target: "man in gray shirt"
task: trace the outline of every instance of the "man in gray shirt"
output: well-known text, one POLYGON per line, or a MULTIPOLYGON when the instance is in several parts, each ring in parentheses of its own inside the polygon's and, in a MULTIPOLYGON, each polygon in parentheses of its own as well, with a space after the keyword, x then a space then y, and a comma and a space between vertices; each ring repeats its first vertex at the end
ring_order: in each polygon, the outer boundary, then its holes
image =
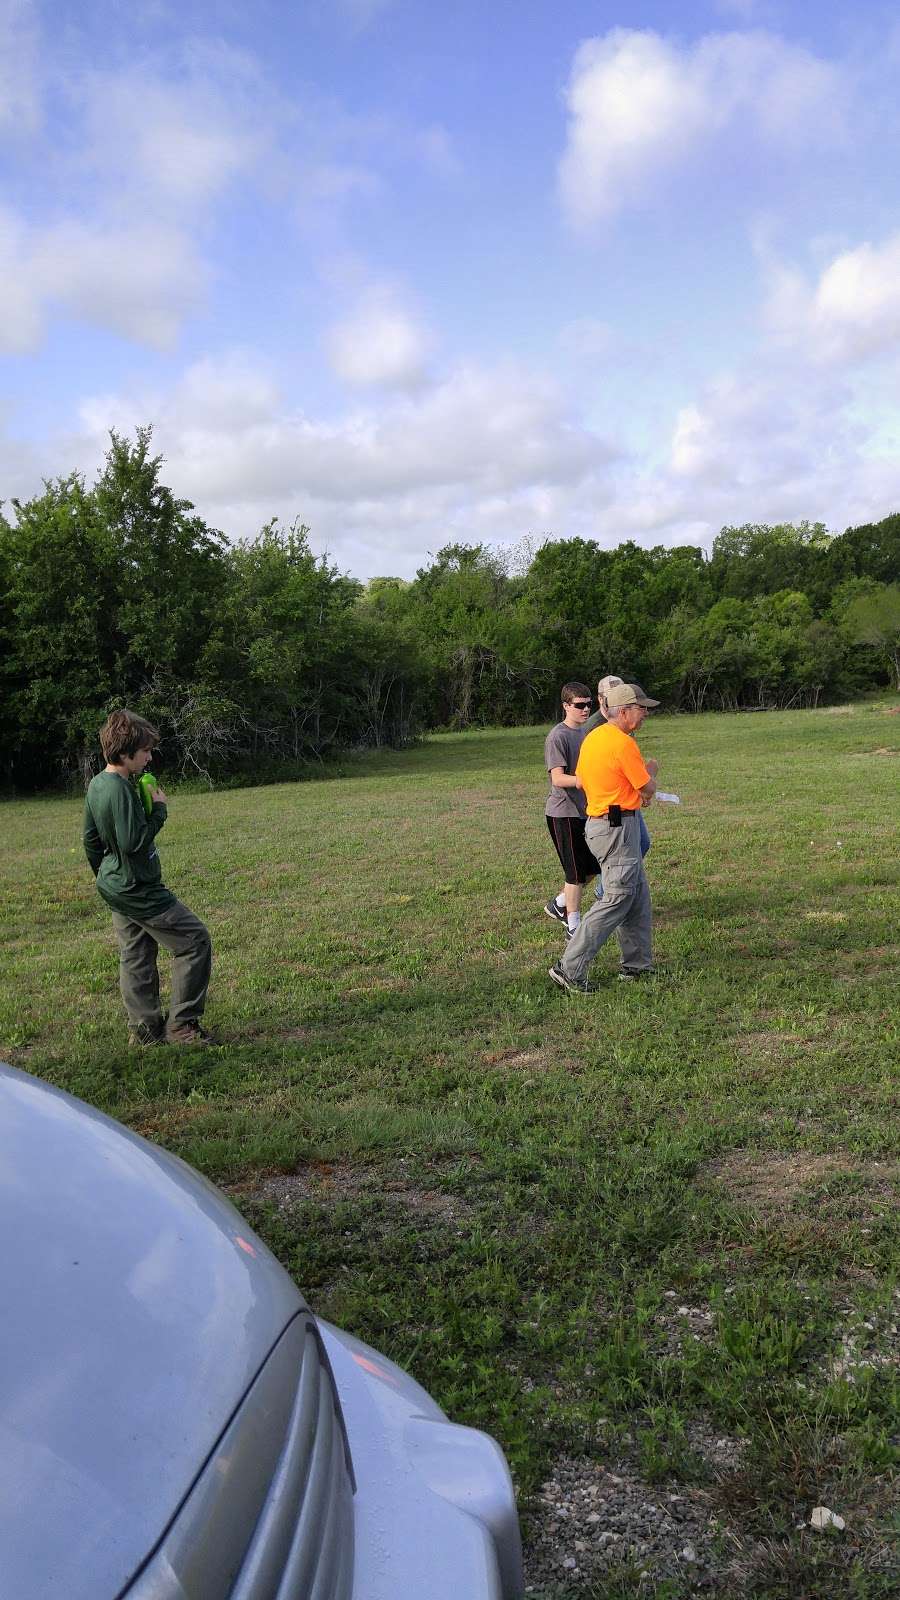
POLYGON ((587 847, 584 836, 586 817, 584 797, 575 769, 592 702, 590 690, 581 682, 569 682, 560 690, 564 719, 551 729, 545 740, 545 763, 551 783, 545 810, 548 828, 563 869, 564 879, 563 891, 545 905, 545 914, 566 926, 567 937, 572 935, 580 924, 581 897, 584 884, 597 874, 597 864, 587 847))

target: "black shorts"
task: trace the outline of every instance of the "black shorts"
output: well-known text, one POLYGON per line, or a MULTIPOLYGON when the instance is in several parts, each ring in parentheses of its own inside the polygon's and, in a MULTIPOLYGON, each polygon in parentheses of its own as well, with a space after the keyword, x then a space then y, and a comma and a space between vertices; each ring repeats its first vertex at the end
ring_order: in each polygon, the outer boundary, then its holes
POLYGON ((546 822, 563 869, 565 883, 584 884, 599 873, 598 863, 588 848, 585 839, 586 818, 547 816, 546 822))

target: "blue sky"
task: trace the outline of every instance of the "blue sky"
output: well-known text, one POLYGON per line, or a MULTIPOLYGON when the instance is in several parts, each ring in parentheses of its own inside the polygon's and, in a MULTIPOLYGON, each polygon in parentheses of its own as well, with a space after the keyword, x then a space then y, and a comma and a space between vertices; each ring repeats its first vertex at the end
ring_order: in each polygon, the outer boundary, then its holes
POLYGON ((247 4, 0 2, 0 498, 37 492, 45 475, 97 469, 109 432, 152 422, 167 481, 232 538, 251 535, 273 516, 307 522, 314 547, 357 576, 412 572, 444 543, 461 538, 511 549, 548 536, 708 545, 724 523, 818 519, 834 530, 900 509, 900 20, 889 6, 711 0, 704 4, 394 0, 260 0, 247 4))

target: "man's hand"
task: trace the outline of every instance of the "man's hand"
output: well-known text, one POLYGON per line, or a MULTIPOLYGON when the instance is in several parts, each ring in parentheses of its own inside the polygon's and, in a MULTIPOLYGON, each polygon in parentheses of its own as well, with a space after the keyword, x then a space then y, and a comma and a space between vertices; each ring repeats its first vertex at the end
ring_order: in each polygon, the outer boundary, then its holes
POLYGON ((654 758, 648 758, 644 763, 647 770, 654 780, 658 772, 659 762, 654 758))
POLYGON ((651 803, 657 787, 654 779, 652 778, 641 788, 640 792, 642 799, 642 805, 645 809, 651 803))

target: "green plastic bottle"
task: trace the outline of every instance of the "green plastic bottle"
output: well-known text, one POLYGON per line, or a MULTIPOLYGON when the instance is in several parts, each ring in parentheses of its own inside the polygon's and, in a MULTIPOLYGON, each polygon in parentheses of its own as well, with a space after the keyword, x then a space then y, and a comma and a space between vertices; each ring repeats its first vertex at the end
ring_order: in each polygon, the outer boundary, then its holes
POLYGON ((138 780, 138 787, 146 814, 149 816, 152 810, 153 803, 151 791, 159 789, 159 782, 153 773, 147 769, 138 780))

